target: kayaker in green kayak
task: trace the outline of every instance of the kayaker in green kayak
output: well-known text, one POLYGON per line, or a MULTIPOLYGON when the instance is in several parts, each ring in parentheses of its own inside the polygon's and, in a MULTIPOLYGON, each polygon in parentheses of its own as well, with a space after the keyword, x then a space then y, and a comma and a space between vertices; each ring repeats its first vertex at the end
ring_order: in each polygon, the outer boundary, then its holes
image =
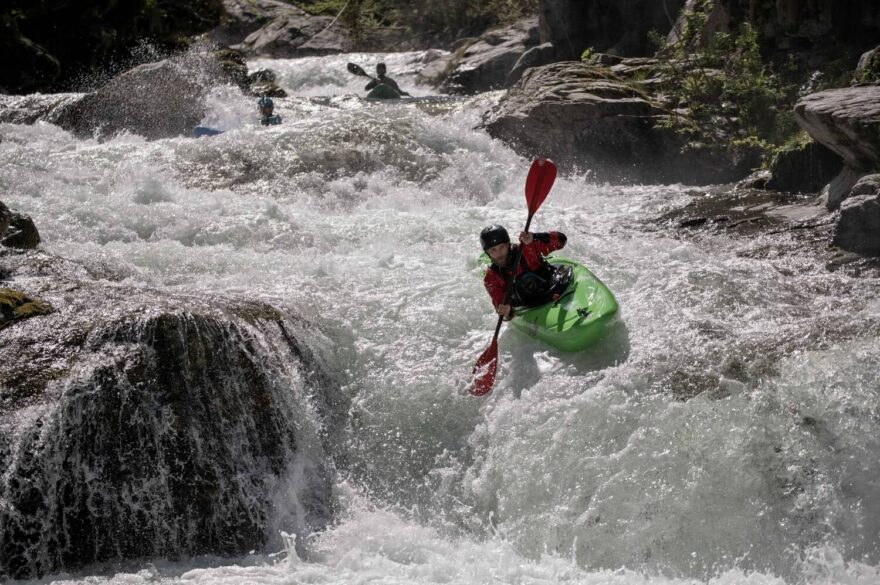
POLYGON ((258 102, 258 107, 261 114, 261 125, 268 126, 281 124, 282 118, 278 115, 273 113, 274 109, 274 104, 272 99, 267 96, 262 96, 258 102))
POLYGON ((369 83, 365 86, 365 90, 369 92, 367 97, 386 99, 391 99, 398 98, 402 96, 409 96, 409 94, 401 90, 396 82, 391 78, 386 76, 387 68, 385 63, 377 63, 376 68, 377 78, 371 78, 369 83))
POLYGON ((508 231, 502 226, 495 224, 484 228, 480 234, 480 240, 483 250, 491 258, 492 262, 484 277, 484 285, 490 296, 497 313, 507 320, 513 319, 515 307, 532 307, 556 300, 571 280, 571 270, 553 266, 545 260, 545 256, 564 247, 568 238, 561 232, 554 231, 543 233, 522 232, 519 237, 520 245, 511 246, 508 231), (512 266, 517 256, 518 246, 522 246, 522 255, 518 266, 512 266), (509 298, 509 303, 505 303, 505 294, 511 281, 513 285, 509 298))

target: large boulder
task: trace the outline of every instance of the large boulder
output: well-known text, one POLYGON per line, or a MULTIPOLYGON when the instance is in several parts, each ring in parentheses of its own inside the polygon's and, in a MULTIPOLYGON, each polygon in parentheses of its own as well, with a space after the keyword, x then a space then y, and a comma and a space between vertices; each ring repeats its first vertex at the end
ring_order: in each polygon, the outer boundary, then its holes
POLYGON ((863 86, 828 90, 808 95, 798 101, 795 106, 796 120, 814 139, 839 155, 844 161, 844 169, 823 191, 823 199, 828 209, 836 209, 860 176, 880 167, 880 85, 863 86))
POLYGON ((868 255, 880 255, 880 191, 874 194, 853 196, 846 199, 840 206, 840 216, 835 227, 833 244, 847 251, 868 255))
POLYGON ((528 50, 539 45, 540 41, 537 18, 527 18, 507 27, 492 30, 460 48, 451 57, 451 63, 448 67, 448 75, 441 84, 441 89, 447 93, 470 94, 504 88, 513 69, 528 50))
POLYGON ((588 171, 597 179, 618 181, 711 183, 735 181, 747 176, 758 160, 743 158, 709 147, 687 144, 683 137, 660 124, 667 119, 668 112, 645 94, 604 68, 580 62, 562 62, 527 70, 496 107, 485 114, 484 125, 489 134, 505 141, 524 155, 548 157, 568 167, 588 171))
POLYGON ((835 152, 852 168, 869 170, 880 167, 880 86, 865 86, 833 89, 807 95, 797 102, 794 110, 797 122, 816 140, 835 152))
POLYGON ((288 6, 288 10, 277 10, 271 14, 277 14, 266 24, 250 34, 239 44, 234 46, 248 55, 275 58, 292 58, 308 56, 317 56, 341 53, 351 50, 352 45, 342 25, 331 17, 311 15, 293 6, 288 6))
POLYGON ((96 91, 82 96, 79 100, 52 111, 53 122, 81 137, 109 137, 125 130, 151 140, 189 134, 205 115, 205 97, 209 89, 219 83, 234 84, 246 90, 249 84, 246 65, 241 52, 223 47, 197 47, 190 51, 170 59, 138 66, 115 77, 96 91))
POLYGON ((170 137, 188 133, 197 125, 204 115, 204 99, 207 89, 194 78, 190 71, 181 64, 172 60, 141 65, 114 78, 98 90, 85 96, 77 103, 67 108, 58 122, 60 126, 81 137, 104 137, 127 131, 151 139, 170 137))
POLYGON ((0 495, 0 580, 30 579, 91 564, 152 557, 239 556, 254 550, 279 550, 279 530, 298 533, 300 553, 306 536, 326 526, 333 518, 331 442, 338 440, 348 403, 315 351, 309 323, 261 302, 196 294, 178 295, 93 280, 83 266, 42 253, 0 251, 0 276, 17 285, 14 294, 0 290, 0 313, 31 310, 32 318, 17 318, 0 336, 0 495), (34 304, 38 291, 44 308, 34 304))

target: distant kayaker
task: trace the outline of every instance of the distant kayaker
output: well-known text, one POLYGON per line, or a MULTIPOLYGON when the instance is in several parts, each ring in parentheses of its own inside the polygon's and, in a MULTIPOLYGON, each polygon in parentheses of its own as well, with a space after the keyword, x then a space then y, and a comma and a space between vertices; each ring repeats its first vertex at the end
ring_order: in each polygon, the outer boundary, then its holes
POLYGON ((281 124, 282 118, 278 115, 273 113, 274 109, 274 104, 272 99, 266 96, 262 96, 258 102, 258 107, 261 114, 261 124, 265 126, 281 124))
POLYGON ((402 96, 409 96, 410 94, 401 90, 396 82, 391 78, 386 76, 387 68, 384 62, 376 64, 376 71, 377 77, 372 79, 365 87, 366 91, 370 92, 368 97, 381 98, 398 98, 402 96))
POLYGON ((567 238, 563 233, 555 231, 540 233, 521 232, 519 238, 520 244, 512 246, 508 232, 504 227, 496 224, 484 228, 480 234, 480 241, 483 249, 493 262, 484 276, 484 285, 490 296, 498 314, 509 320, 514 317, 514 307, 530 307, 552 301, 565 289, 571 277, 570 271, 560 269, 551 265, 545 260, 545 256, 566 246, 567 238), (507 300, 504 299, 510 282, 515 283, 507 300), (518 268, 514 266, 521 245, 522 253, 518 268))

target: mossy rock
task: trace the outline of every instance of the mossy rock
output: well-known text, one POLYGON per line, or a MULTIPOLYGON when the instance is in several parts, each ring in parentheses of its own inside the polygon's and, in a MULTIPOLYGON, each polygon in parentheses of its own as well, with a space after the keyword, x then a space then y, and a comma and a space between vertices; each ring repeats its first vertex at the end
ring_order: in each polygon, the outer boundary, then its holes
POLYGON ((32 298, 21 292, 6 288, 0 289, 0 330, 10 325, 15 321, 38 315, 45 315, 51 313, 54 309, 48 304, 38 299, 32 298))

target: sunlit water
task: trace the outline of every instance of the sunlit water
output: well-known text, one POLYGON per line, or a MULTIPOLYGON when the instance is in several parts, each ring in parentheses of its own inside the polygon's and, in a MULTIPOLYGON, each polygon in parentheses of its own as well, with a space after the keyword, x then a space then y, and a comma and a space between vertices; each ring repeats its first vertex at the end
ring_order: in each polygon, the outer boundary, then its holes
POLYGON ((204 123, 228 130, 213 138, 147 141, 126 135, 104 143, 80 141, 52 125, 0 126, 0 184, 6 204, 34 216, 46 249, 129 283, 175 290, 240 294, 296 309, 321 326, 336 345, 336 368, 355 399, 337 489, 343 512, 336 527, 318 536, 304 560, 287 550, 258 552, 246 559, 153 560, 93 577, 56 577, 65 583, 551 583, 874 584, 880 582, 880 390, 877 282, 828 272, 809 255, 778 257, 762 252, 772 239, 734 240, 719 236, 688 243, 650 227, 649 219, 689 199, 683 187, 594 185, 585 177, 561 177, 533 222, 534 230, 560 229, 570 237, 566 255, 584 262, 614 291, 622 307, 622 323, 600 346, 579 355, 561 353, 514 331, 503 332, 497 384, 491 397, 475 400, 464 391, 471 366, 490 341, 495 318, 481 284, 476 235, 484 225, 498 221, 517 231, 526 219, 523 188, 528 162, 477 128, 481 114, 498 96, 395 104, 371 103, 356 97, 365 81, 344 70, 349 60, 370 71, 381 57, 402 86, 416 96, 430 93, 414 84, 422 53, 253 62, 250 68, 273 67, 292 97, 275 100, 283 126, 259 128, 254 103, 232 88, 216 88, 204 123))

